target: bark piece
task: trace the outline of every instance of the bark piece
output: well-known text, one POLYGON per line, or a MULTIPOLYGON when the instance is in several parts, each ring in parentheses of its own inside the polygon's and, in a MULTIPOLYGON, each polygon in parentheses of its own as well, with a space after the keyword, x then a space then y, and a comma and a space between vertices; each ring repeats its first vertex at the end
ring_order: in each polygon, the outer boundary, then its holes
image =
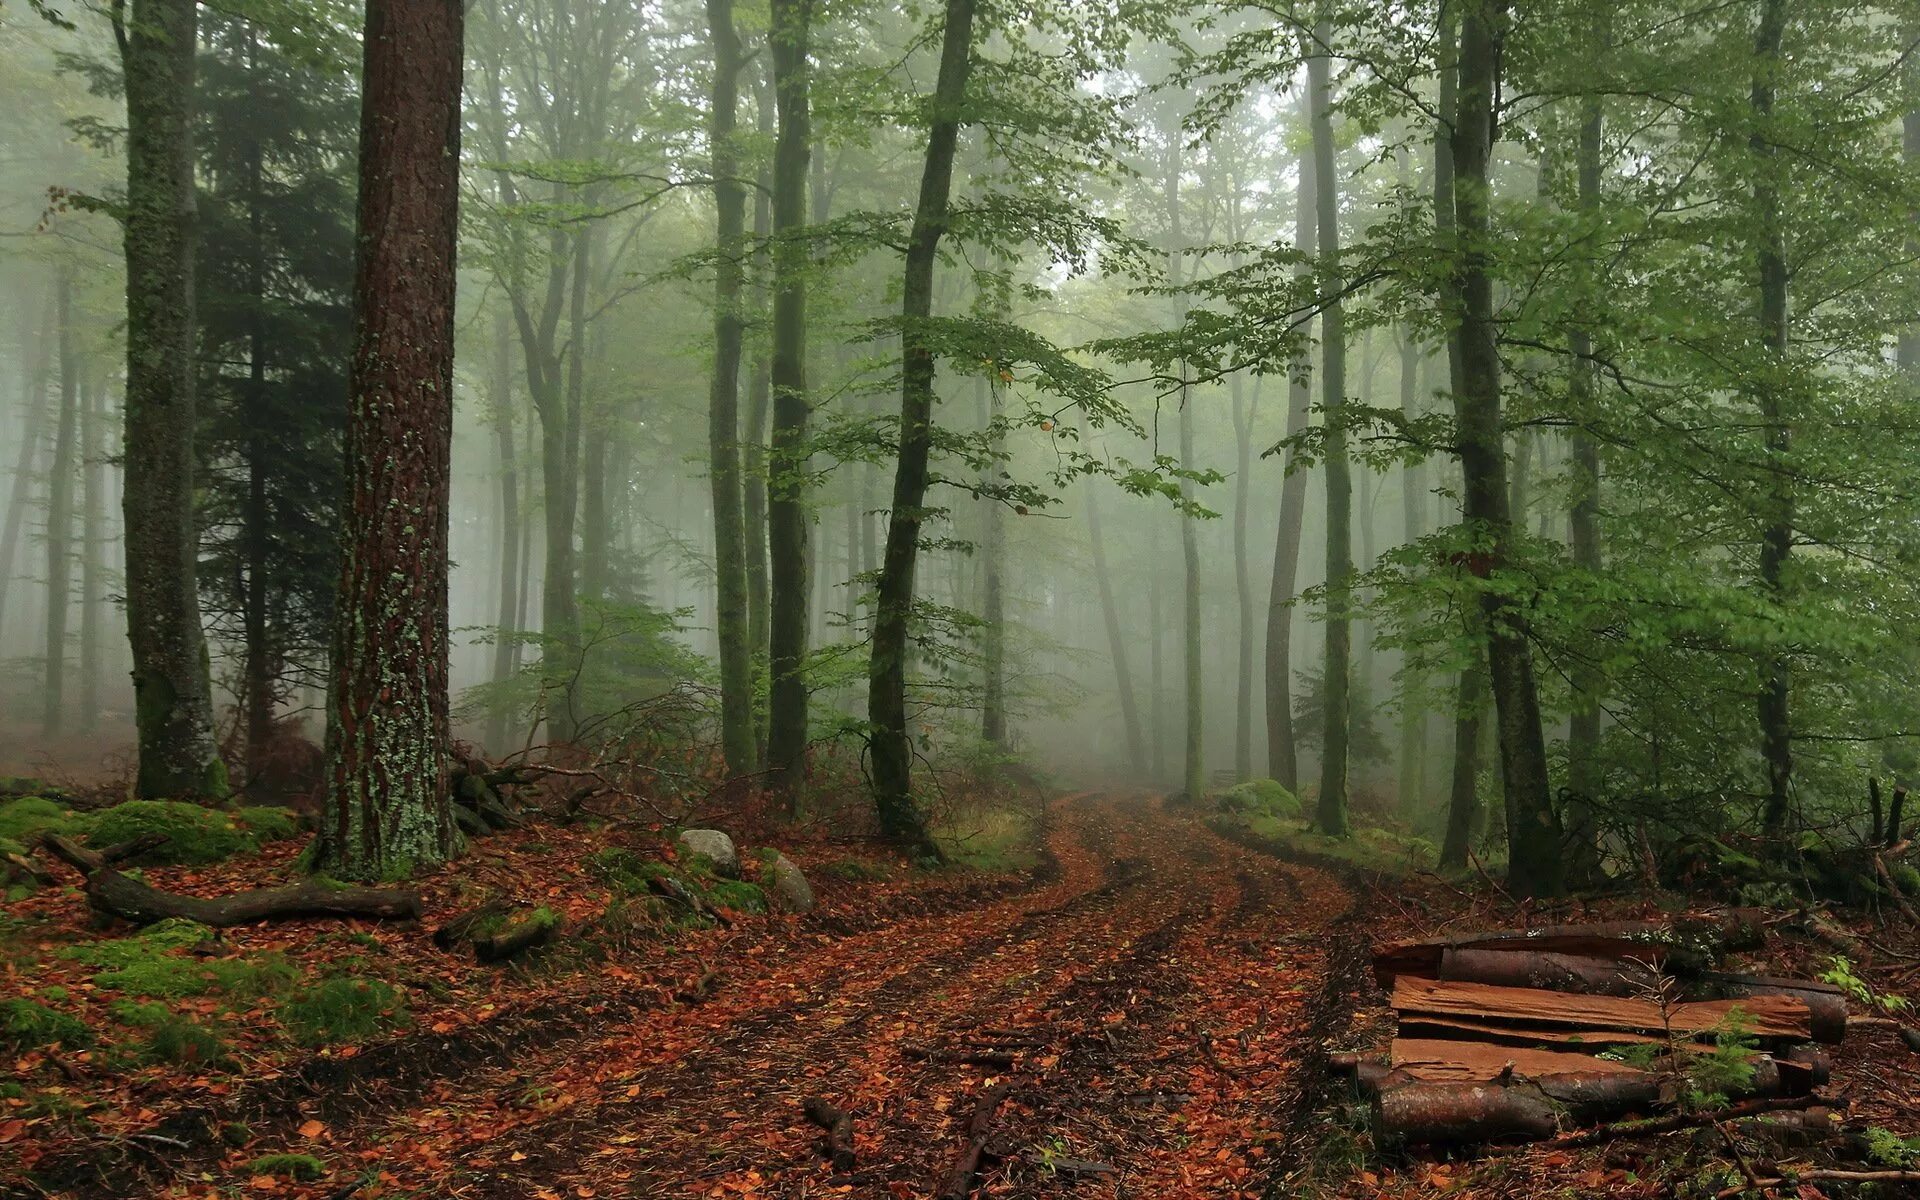
POLYGON ((1665 1040, 1659 1036, 1628 1031, 1594 1028, 1517 1028, 1494 1019, 1402 1013, 1397 1027, 1402 1036, 1421 1038, 1475 1040, 1526 1046, 1546 1044, 1584 1047, 1598 1049, 1620 1045, 1661 1043, 1665 1040))
POLYGON ((162 892, 105 866, 92 872, 86 885, 89 901, 96 911, 143 926, 178 916, 212 927, 228 927, 261 921, 308 917, 345 917, 378 920, 417 919, 422 909, 419 893, 403 890, 342 886, 313 879, 282 888, 256 889, 212 899, 162 892))
POLYGON ((825 1131, 823 1148, 834 1169, 843 1173, 853 1171, 856 1165, 851 1115, 818 1097, 809 1097, 803 1103, 803 1111, 808 1120, 825 1131))
POLYGON ((1670 1006, 1664 1017, 1657 1003, 1632 998, 1582 995, 1470 983, 1402 977, 1392 987, 1393 1006, 1400 1012, 1535 1024, 1550 1027, 1600 1028, 1651 1034, 1663 1033, 1669 1025, 1676 1032, 1697 1036, 1712 1033, 1736 1006, 1744 1012, 1751 1033, 1764 1038, 1782 1038, 1803 1041, 1811 1037, 1812 1017, 1804 1000, 1782 995, 1760 995, 1734 1000, 1684 1002, 1670 1006))
POLYGON ((1507 1070, 1529 1079, 1552 1075, 1582 1075, 1601 1076, 1645 1074, 1639 1068, 1581 1053, 1470 1042, 1400 1038, 1391 1043, 1390 1066, 1420 1080, 1469 1082, 1494 1080, 1507 1070))
POLYGON ((966 1130, 968 1142, 936 1193, 936 1200, 968 1200, 990 1137, 990 1131, 995 1114, 1012 1087, 1011 1081, 1002 1081, 981 1093, 966 1130))

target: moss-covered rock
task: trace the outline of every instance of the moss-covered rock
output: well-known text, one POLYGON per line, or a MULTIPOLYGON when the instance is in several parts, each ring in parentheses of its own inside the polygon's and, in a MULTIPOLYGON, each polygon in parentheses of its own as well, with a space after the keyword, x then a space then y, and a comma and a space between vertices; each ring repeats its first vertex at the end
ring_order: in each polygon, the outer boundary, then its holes
POLYGON ((231 812, 178 801, 129 801, 94 815, 90 843, 97 846, 112 845, 152 833, 164 834, 168 841, 128 861, 148 865, 202 865, 221 861, 235 854, 257 849, 259 838, 231 812))
POLYGON ((84 814, 76 813, 54 799, 38 796, 26 796, 0 802, 0 840, 12 843, 11 850, 18 853, 30 848, 44 832, 52 832, 74 837, 84 836, 88 831, 90 822, 84 814))
POLYGON ((1292 819, 1301 816, 1302 806, 1298 797, 1283 785, 1272 779, 1261 778, 1242 782, 1220 793, 1216 803, 1222 811, 1256 814, 1285 819, 1292 819))
POLYGON ((310 1155, 294 1153, 276 1153, 262 1156, 254 1160, 249 1167, 250 1173, 256 1176, 282 1176, 303 1182, 317 1180, 326 1174, 326 1167, 320 1160, 310 1155))
POLYGON ((77 1018, 23 997, 0 1001, 0 1044, 17 1051, 33 1049, 56 1044, 71 1049, 83 1048, 91 1044, 93 1037, 86 1025, 77 1018))
POLYGON ((299 813, 289 808, 269 806, 245 806, 233 812, 234 821, 261 842, 285 840, 299 835, 303 830, 303 822, 299 813))
POLYGON ((716 907, 747 913, 766 913, 769 907, 766 893, 757 885, 740 881, 728 880, 716 880, 707 888, 708 901, 716 907))

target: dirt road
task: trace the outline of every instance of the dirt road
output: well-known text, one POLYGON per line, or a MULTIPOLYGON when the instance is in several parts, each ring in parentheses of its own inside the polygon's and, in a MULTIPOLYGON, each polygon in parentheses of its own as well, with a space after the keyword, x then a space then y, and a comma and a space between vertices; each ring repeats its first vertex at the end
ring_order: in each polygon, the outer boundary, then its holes
POLYGON ((937 1196, 1224 1197, 1260 1195, 1284 1150, 1323 1030, 1312 1026, 1328 953, 1351 899, 1331 877, 1238 847, 1150 797, 1080 797, 1058 800, 1050 812, 1047 862, 1032 885, 1011 893, 961 894, 951 910, 880 916, 822 911, 779 936, 744 931, 710 958, 711 973, 678 999, 552 1015, 504 1052, 444 1072, 401 1100, 341 1093, 303 1107, 314 1150, 335 1164, 364 1163, 363 1197, 431 1196, 484 1198, 937 1196), (815 1097, 852 1115, 854 1166, 836 1168, 821 1152, 822 1133, 802 1113, 815 1097), (980 1124, 987 1153, 976 1177, 960 1170, 983 1095, 1000 1101, 980 1124))

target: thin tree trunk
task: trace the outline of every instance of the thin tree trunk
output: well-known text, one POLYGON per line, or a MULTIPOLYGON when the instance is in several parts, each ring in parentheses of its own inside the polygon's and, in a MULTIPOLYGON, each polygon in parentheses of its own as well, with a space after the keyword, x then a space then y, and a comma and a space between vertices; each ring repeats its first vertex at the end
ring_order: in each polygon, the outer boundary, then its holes
MULTIPOLYGON (((516 673, 522 604, 521 544, 524 536, 515 437, 514 396, 512 387, 508 321, 505 311, 496 311, 493 333, 494 360, 491 381, 490 413, 499 463, 499 495, 501 523, 497 626, 491 679, 499 683, 516 673)), ((487 738, 489 749, 503 752, 509 733, 509 711, 502 704, 490 719, 487 738)))
MULTIPOLYGON (((1756 261, 1761 342, 1774 364, 1784 364, 1788 346, 1788 278, 1775 145, 1766 132, 1772 121, 1785 22, 1784 0, 1762 0, 1755 41, 1756 65, 1751 104, 1757 128, 1750 142, 1756 173, 1753 195, 1759 233, 1756 261)), ((1785 460, 1791 445, 1791 428, 1779 382, 1765 382, 1760 389, 1759 410, 1766 427, 1766 457, 1774 466, 1768 477, 1759 566, 1761 588, 1775 605, 1786 606, 1784 572, 1794 543, 1795 501, 1785 460)), ((1792 813, 1792 752, 1789 704, 1791 663, 1787 652, 1774 651, 1762 668, 1757 709, 1768 784, 1763 817, 1764 833, 1776 839, 1786 834, 1792 813)))
POLYGON ((1127 741, 1129 764, 1136 779, 1145 776, 1149 766, 1147 750, 1129 667, 1126 639, 1118 613, 1101 531, 1098 502, 1094 482, 1090 478, 1084 485, 1090 547, 1111 659, 1116 672, 1116 683, 1127 741))
MULTIPOLYGON (((1308 477, 1291 447, 1285 453, 1285 467, 1268 603, 1264 671, 1266 724, 1268 744, 1268 775, 1295 793, 1300 787, 1297 750, 1292 721, 1292 693, 1293 601, 1296 591, 1308 477)), ((1294 244, 1300 259, 1296 275, 1310 275, 1317 246, 1315 219, 1316 187, 1311 149, 1299 153, 1294 244)), ((1296 439, 1309 428, 1312 404, 1311 361, 1304 353, 1291 366, 1286 437, 1296 439)))
MULTIPOLYGON (((1425 799, 1427 709, 1407 705, 1402 714, 1397 776, 1398 792, 1397 809, 1404 818, 1416 815, 1425 799)), ((1424 463, 1408 460, 1401 471, 1403 544, 1412 545, 1425 535, 1422 500, 1426 491, 1424 463)), ((1402 327, 1399 340, 1400 402, 1402 417, 1410 423, 1418 417, 1418 374, 1420 366, 1420 349, 1409 328, 1402 327)), ((1419 680, 1406 680, 1407 693, 1416 693, 1419 680)))
POLYGON ((773 404, 767 510, 770 567, 769 708, 767 762, 769 782, 791 815, 799 815, 806 766, 808 686, 804 673, 809 631, 808 522, 804 479, 809 405, 806 376, 806 295, 809 249, 801 234, 807 222, 810 133, 808 41, 813 13, 812 0, 772 0, 770 36, 777 114, 772 208, 774 279, 771 385, 773 404))
POLYGON ((197 10, 196 0, 131 0, 124 26, 117 26, 127 107, 127 191, 123 226, 127 289, 124 510, 127 624, 132 655, 139 757, 136 791, 143 798, 220 797, 227 793, 226 773, 214 745, 211 690, 196 580, 198 539, 194 508, 195 453, 194 160, 192 139, 197 10))
MULTIPOLYGON (((1326 434, 1324 455, 1327 503, 1325 652, 1323 682, 1324 728, 1317 824, 1323 834, 1344 837, 1348 831, 1348 797, 1352 567, 1351 530, 1352 486, 1346 446, 1344 325, 1342 305, 1336 298, 1324 302, 1321 315, 1322 374, 1321 392, 1326 434)), ((1308 58, 1312 108, 1311 130, 1315 169, 1319 275, 1321 294, 1335 298, 1341 289, 1337 178, 1335 174, 1331 104, 1330 57, 1326 50, 1332 35, 1330 0, 1320 0, 1314 39, 1319 51, 1308 58)))
MULTIPOLYGON (((1236 373, 1229 382, 1236 442, 1235 507, 1232 529, 1239 628, 1236 662, 1235 778, 1241 782, 1253 778, 1253 708, 1255 613, 1254 586, 1247 542, 1247 525, 1251 506, 1252 422, 1243 395, 1243 379, 1236 373)), ((1253 406, 1257 409, 1261 379, 1256 377, 1253 406)))
POLYGON ((271 433, 266 409, 268 345, 264 325, 266 299, 264 225, 262 208, 262 154, 257 140, 248 151, 248 219, 251 244, 249 290, 249 362, 247 440, 248 496, 245 509, 243 538, 247 557, 244 601, 246 746, 248 784, 266 772, 276 707, 279 663, 269 628, 269 591, 273 570, 268 560, 274 537, 268 494, 268 460, 271 433))
MULTIPOLYGON (((1459 60, 1459 114, 1453 128, 1454 208, 1460 243, 1454 257, 1460 309, 1462 389, 1454 398, 1464 482, 1464 517, 1487 544, 1484 571, 1488 576, 1503 570, 1510 553, 1511 528, 1502 445, 1500 371, 1487 253, 1490 231, 1490 163, 1494 132, 1498 55, 1495 28, 1501 19, 1500 0, 1465 0, 1459 60)), ((1491 689, 1497 712, 1504 793, 1515 818, 1509 825, 1509 880, 1518 893, 1534 896, 1558 895, 1564 888, 1561 824, 1550 802, 1547 760, 1527 631, 1525 605, 1506 592, 1489 588, 1482 593, 1491 689)))
MULTIPOLYGON (((756 349, 749 391, 743 454, 743 521, 745 541, 745 572, 748 601, 748 638, 755 680, 753 716, 755 770, 765 767, 768 719, 764 681, 767 668, 770 625, 769 605, 766 436, 771 402, 771 357, 765 349, 756 349)), ((768 310, 767 269, 767 243, 771 230, 771 169, 763 163, 754 194, 754 255, 753 310, 764 317, 768 310)), ((774 133, 774 109, 771 76, 756 91, 756 128, 764 141, 771 143, 774 133)))
POLYGON ((368 0, 365 27, 355 292, 356 332, 349 386, 343 554, 334 628, 328 745, 329 802, 316 843, 315 867, 343 878, 386 878, 445 861, 460 845, 448 795, 448 541, 460 119, 464 6, 459 0, 368 0))
POLYGON ((75 460, 79 409, 89 401, 80 388, 78 356, 72 339, 72 267, 62 266, 56 281, 60 391, 57 425, 49 476, 46 537, 47 595, 42 724, 46 737, 59 735, 64 721, 68 618, 70 614, 74 485, 77 465, 75 460))
POLYGON ((1150 663, 1150 687, 1149 728, 1153 776, 1156 781, 1167 779, 1165 750, 1163 616, 1163 570, 1162 523, 1150 513, 1149 588, 1150 663))
MULTIPOLYGON (((1003 750, 1007 744, 1006 679, 1006 651, 1007 637, 1003 582, 1006 537, 1004 505, 999 499, 991 496, 984 500, 982 546, 980 564, 982 575, 983 662, 982 739, 990 747, 1003 750)), ((998 428, 1003 399, 999 388, 983 378, 980 382, 988 396, 985 413, 990 461, 999 464, 1005 452, 1005 440, 998 428)))
POLYGON ((915 573, 932 444, 936 340, 929 329, 939 242, 946 231, 955 153, 972 62, 973 0, 947 0, 941 52, 919 196, 904 262, 902 313, 902 395, 898 457, 887 536, 878 583, 869 680, 869 715, 872 728, 872 777, 877 815, 882 833, 910 848, 939 856, 910 790, 912 746, 906 722, 905 677, 915 573))
MULTIPOLYGON (((30 501, 32 481, 43 435, 47 407, 46 400, 57 309, 55 293, 48 290, 38 336, 32 341, 33 352, 23 371, 20 398, 23 426, 11 480, 4 528, 0 528, 0 636, 4 635, 6 605, 30 501)), ((29 330, 22 328, 23 339, 29 330)))
POLYGON ((606 458, 608 439, 602 396, 588 393, 586 381, 592 372, 591 333, 587 311, 595 245, 594 226, 588 223, 575 237, 570 299, 567 385, 568 397, 569 463, 578 471, 581 539, 578 593, 591 603, 604 599, 611 534, 607 507, 606 458))
MULTIPOLYGON (((1200 518, 1183 510, 1180 520, 1183 572, 1183 695, 1184 699, 1183 790, 1188 799, 1197 801, 1205 792, 1204 737, 1204 665, 1202 659, 1201 581, 1197 523, 1200 518)), ((1168 278, 1176 290, 1183 283, 1184 238, 1179 184, 1183 166, 1180 150, 1183 133, 1177 129, 1169 131, 1169 160, 1164 186, 1169 227, 1168 278)), ((1191 391, 1186 379, 1187 366, 1183 358, 1180 364, 1178 431, 1181 466, 1189 470, 1197 469, 1194 439, 1194 420, 1191 391)), ((1179 483, 1181 499, 1188 505, 1197 503, 1193 481, 1183 477, 1179 483)), ((1176 297, 1174 317, 1177 326, 1185 325, 1185 304, 1176 297)))
POLYGON ((81 415, 81 444, 84 497, 82 528, 79 731, 86 733, 96 729, 100 708, 103 645, 102 622, 106 573, 104 564, 106 467, 105 433, 109 416, 104 378, 97 379, 81 415))

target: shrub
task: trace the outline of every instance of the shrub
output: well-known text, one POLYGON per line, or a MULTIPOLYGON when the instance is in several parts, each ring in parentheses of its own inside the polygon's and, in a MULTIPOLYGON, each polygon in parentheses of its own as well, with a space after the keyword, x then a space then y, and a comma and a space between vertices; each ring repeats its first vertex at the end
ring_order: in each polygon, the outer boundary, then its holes
POLYGON ((356 1042, 372 1037, 405 1020, 405 998, 398 990, 383 981, 335 976, 307 989, 282 1006, 280 1018, 301 1045, 316 1046, 356 1042))
POLYGON ((262 1156, 254 1160, 249 1167, 250 1173, 256 1176, 285 1176, 298 1181, 310 1181, 318 1179, 326 1174, 326 1166, 312 1155, 293 1153, 276 1153, 262 1156))
POLYGON ((98 813, 94 819, 90 842, 102 846, 123 842, 150 833, 164 834, 168 841, 128 861, 145 864, 200 865, 221 861, 237 853, 258 848, 255 836, 236 822, 232 813, 178 801, 129 801, 98 813))
POLYGON ((56 1044, 72 1049, 82 1048, 92 1043, 92 1034, 79 1019, 23 998, 0 1001, 0 1043, 16 1050, 26 1050, 56 1044))

